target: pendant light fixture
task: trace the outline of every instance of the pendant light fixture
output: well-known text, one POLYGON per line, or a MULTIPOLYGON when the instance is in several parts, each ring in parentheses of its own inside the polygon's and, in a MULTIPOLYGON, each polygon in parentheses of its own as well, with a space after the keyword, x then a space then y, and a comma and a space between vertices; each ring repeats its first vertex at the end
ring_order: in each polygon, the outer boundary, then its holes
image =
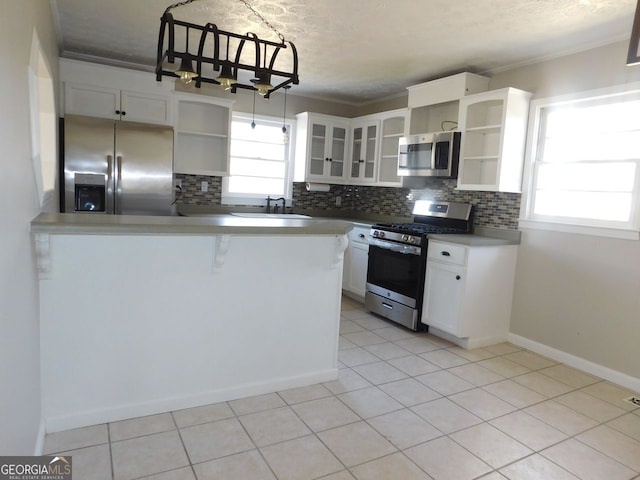
POLYGON ((279 41, 262 40, 252 33, 244 35, 221 30, 213 23, 201 25, 174 19, 171 10, 200 0, 187 0, 168 6, 161 18, 157 52, 156 75, 157 81, 161 81, 163 76, 177 77, 186 83, 194 83, 196 88, 200 88, 203 82, 220 85, 234 94, 239 88, 253 90, 265 98, 269 98, 271 93, 283 87, 299 84, 297 50, 292 42, 285 41, 284 36, 253 7, 245 0, 239 0, 268 27, 277 35, 279 41), (197 49, 189 46, 189 31, 198 33, 197 49), (248 72, 251 78, 248 83, 240 82, 238 76, 238 72, 248 72), (180 60, 180 68, 175 71, 167 66, 175 63, 176 58, 180 60), (222 45, 226 48, 226 59, 219 58, 222 45), (180 50, 180 38, 184 38, 184 50, 180 50), (251 58, 255 61, 245 64, 242 59, 251 58), (289 59, 281 58, 289 54, 289 59), (232 44, 233 50, 229 51, 232 44))
POLYGON ((289 136, 287 131, 286 122, 286 114, 287 90, 291 87, 287 85, 287 86, 283 87, 284 91, 284 97, 283 118, 282 132, 283 134, 283 144, 287 144, 289 140, 289 136))
POLYGON ((232 68, 229 62, 229 39, 227 36, 226 49, 226 57, 225 62, 222 66, 220 75, 216 79, 222 88, 227 91, 231 89, 232 84, 236 83, 237 79, 234 75, 232 68))
POLYGON ((251 127, 253 129, 255 129, 256 125, 255 120, 255 96, 256 90, 254 90, 253 93, 253 109, 251 127))
MULTIPOLYGON (((193 64, 191 56, 188 54, 182 57, 180 68, 175 72, 179 77, 185 84, 189 84, 197 75, 193 68, 193 64)), ((190 51, 189 50, 189 29, 187 26, 186 31, 186 38, 185 42, 186 46, 186 52, 190 51)))

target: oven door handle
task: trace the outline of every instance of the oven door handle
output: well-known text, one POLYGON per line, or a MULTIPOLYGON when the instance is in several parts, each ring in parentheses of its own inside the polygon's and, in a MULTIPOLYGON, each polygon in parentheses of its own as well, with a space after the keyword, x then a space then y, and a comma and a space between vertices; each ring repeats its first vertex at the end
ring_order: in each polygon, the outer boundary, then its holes
POLYGON ((369 236, 369 247, 374 246, 379 248, 396 252, 403 254, 415 255, 420 256, 422 252, 421 246, 409 245, 382 240, 369 236))

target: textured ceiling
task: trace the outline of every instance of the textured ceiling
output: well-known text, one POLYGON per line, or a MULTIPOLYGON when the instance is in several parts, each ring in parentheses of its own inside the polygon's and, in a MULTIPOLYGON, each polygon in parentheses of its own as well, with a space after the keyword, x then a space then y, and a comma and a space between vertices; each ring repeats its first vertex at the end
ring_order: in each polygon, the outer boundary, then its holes
MULTIPOLYGON (((630 38, 635 0, 246 0, 289 40, 296 45, 299 56, 300 85, 294 87, 291 92, 331 100, 360 104, 404 92, 407 86, 442 76, 463 71, 490 73, 506 67, 630 38)), ((50 0, 57 18, 61 56, 88 59, 105 63, 128 62, 150 70, 154 66, 160 18, 171 0, 50 0)), ((277 41, 277 35, 239 0, 200 0, 171 10, 174 18, 198 24, 215 23, 220 29, 240 33, 253 32, 261 38, 277 41)))

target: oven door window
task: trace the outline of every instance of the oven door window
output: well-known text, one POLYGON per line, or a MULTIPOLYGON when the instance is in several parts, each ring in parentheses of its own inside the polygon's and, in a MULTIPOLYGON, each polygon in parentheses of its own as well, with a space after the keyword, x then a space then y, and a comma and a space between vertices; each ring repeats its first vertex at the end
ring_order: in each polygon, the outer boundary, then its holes
POLYGON ((367 277, 367 282, 386 289, 417 300, 424 277, 423 259, 420 255, 406 254, 396 252, 376 246, 370 244, 367 277))

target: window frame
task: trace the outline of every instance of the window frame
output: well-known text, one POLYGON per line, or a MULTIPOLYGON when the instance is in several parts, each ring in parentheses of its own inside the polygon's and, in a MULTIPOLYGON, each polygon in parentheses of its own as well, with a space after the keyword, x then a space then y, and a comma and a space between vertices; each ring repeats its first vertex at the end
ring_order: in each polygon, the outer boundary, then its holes
MULTIPOLYGON (((295 141, 296 123, 295 119, 285 118, 284 123, 287 127, 287 133, 289 138, 286 150, 285 169, 285 192, 283 196, 286 200, 286 205, 291 207, 293 192, 293 185, 295 161, 295 141)), ((266 205, 266 196, 259 194, 250 194, 246 193, 238 194, 229 192, 229 180, 231 174, 222 178, 221 205, 266 205)), ((281 127, 284 119, 280 117, 261 115, 253 115, 252 113, 236 112, 232 112, 229 140, 230 150, 233 139, 233 121, 241 121, 249 123, 252 121, 256 121, 256 128, 259 128, 261 123, 268 122, 281 127)), ((229 160, 229 168, 231 171, 231 154, 229 160)))
POLYGON ((533 210, 537 183, 537 167, 543 163, 538 161, 539 150, 542 145, 541 140, 544 135, 544 112, 549 109, 575 104, 584 104, 607 103, 608 99, 631 96, 635 99, 640 99, 640 81, 627 84, 532 100, 530 108, 529 125, 525 155, 525 166, 523 180, 523 187, 519 227, 523 229, 534 229, 626 239, 640 240, 640 159, 631 160, 636 163, 634 187, 632 194, 631 207, 632 211, 630 221, 624 225, 609 221, 591 220, 574 217, 557 217, 535 214, 533 210))

